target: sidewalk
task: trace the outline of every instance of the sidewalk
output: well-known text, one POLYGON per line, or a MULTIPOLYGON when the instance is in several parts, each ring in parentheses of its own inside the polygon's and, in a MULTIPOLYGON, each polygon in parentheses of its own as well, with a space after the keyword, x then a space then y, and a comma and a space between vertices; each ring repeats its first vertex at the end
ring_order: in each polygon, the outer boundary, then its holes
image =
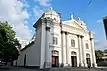
POLYGON ((107 66, 99 66, 96 68, 107 68, 107 66))

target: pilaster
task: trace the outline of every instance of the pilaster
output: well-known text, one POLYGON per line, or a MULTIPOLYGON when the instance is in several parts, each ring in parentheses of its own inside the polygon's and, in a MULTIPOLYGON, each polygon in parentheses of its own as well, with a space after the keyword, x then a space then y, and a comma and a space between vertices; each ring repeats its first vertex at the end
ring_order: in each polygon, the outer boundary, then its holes
POLYGON ((62 61, 62 62, 65 67, 66 63, 66 43, 65 32, 62 31, 62 39, 63 37, 62 42, 62 58, 63 56, 62 61))
POLYGON ((93 61, 92 65, 93 67, 97 67, 95 54, 94 43, 94 33, 93 32, 89 32, 89 36, 91 48, 92 58, 92 63, 93 61))
POLYGON ((82 47, 82 36, 78 35, 77 34, 78 40, 78 45, 79 57, 79 67, 83 67, 84 65, 83 64, 83 60, 82 47))
POLYGON ((44 48, 45 44, 44 40, 45 42, 46 32, 45 27, 45 23, 42 23, 41 28, 41 36, 40 34, 41 38, 41 47, 39 48, 41 48, 40 61, 40 69, 43 69, 44 68, 45 56, 45 46, 44 48))
POLYGON ((69 58, 68 60, 69 54, 69 50, 68 43, 69 35, 68 37, 68 32, 65 32, 66 38, 66 64, 69 65, 69 58))
POLYGON ((64 63, 63 57, 64 59, 63 52, 63 31, 61 31, 61 58, 62 62, 61 63, 61 67, 63 67, 64 63))
POLYGON ((80 36, 81 40, 81 46, 82 58, 83 67, 86 67, 86 60, 84 52, 84 39, 83 41, 84 37, 85 36, 80 36))
POLYGON ((97 67, 95 54, 94 43, 94 39, 92 38, 90 38, 91 49, 92 53, 92 63, 93 61, 92 65, 93 67, 97 67))
MULTIPOLYGON (((45 48, 45 58, 44 67, 46 68, 50 68, 51 66, 52 61, 51 58, 52 58, 51 55, 51 50, 49 44, 50 46, 50 27, 48 26, 46 26, 46 33, 45 42, 46 40, 45 45, 46 43, 45 48)), ((47 23, 48 25, 50 24, 48 23, 47 23)))

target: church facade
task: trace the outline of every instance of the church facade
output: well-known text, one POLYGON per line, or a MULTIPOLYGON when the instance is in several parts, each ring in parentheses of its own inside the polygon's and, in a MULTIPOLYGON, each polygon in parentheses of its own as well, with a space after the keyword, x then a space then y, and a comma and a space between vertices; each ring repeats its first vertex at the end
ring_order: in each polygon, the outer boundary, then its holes
POLYGON ((20 55, 17 61, 17 65, 20 66, 32 66, 39 67, 40 69, 44 68, 59 67, 63 66, 64 67, 68 66, 75 67, 88 67, 86 66, 91 65, 91 67, 97 67, 96 62, 94 46, 94 33, 90 31, 87 30, 87 24, 80 20, 80 18, 77 19, 77 20, 73 18, 73 15, 72 15, 70 20, 64 21, 61 20, 61 14, 58 13, 51 8, 51 9, 44 13, 43 14, 36 23, 35 23, 33 27, 35 28, 36 32, 31 43, 21 50, 20 55))

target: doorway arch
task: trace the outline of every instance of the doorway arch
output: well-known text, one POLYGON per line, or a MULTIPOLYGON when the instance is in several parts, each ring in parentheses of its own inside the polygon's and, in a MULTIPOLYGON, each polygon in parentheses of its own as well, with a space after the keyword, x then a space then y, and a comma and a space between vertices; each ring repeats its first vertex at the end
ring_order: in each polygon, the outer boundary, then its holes
POLYGON ((71 54, 71 61, 72 67, 77 67, 77 53, 74 51, 72 51, 71 54))
POLYGON ((55 50, 53 50, 52 53, 52 67, 58 67, 59 65, 59 51, 55 50))
POLYGON ((86 53, 86 60, 87 66, 91 66, 90 54, 88 53, 86 53))

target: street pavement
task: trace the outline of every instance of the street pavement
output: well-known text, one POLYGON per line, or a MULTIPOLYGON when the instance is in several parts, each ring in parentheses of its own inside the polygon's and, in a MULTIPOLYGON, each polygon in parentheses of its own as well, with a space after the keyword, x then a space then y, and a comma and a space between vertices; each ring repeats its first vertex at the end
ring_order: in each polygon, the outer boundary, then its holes
POLYGON ((5 69, 0 69, 0 71, 107 71, 107 68, 90 68, 92 69, 84 68, 54 68, 41 70, 36 69, 32 68, 34 69, 30 68, 3 68, 5 69))
POLYGON ((1 68, 0 71, 42 71, 40 70, 28 68, 1 68))

